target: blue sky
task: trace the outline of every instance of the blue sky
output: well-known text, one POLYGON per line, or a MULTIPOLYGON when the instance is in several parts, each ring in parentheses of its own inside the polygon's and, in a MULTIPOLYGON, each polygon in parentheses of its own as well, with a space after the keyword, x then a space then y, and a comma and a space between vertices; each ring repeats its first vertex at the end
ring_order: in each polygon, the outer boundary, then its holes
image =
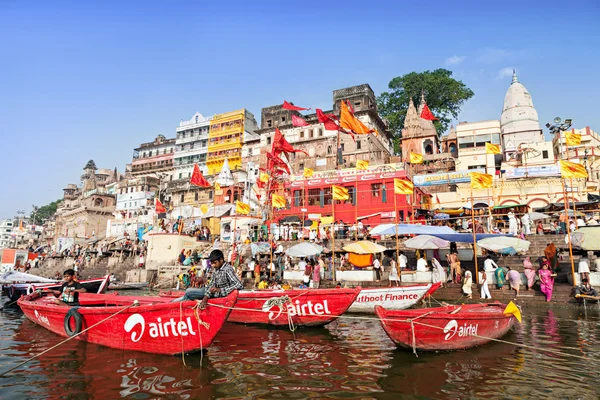
POLYGON ((499 118, 512 67, 517 69, 520 80, 530 92, 543 124, 557 115, 572 118, 577 129, 587 125, 600 132, 598 64, 600 41, 597 25, 600 15, 600 3, 592 1, 525 1, 509 3, 477 1, 377 2, 272 2, 130 1, 80 2, 0 0, 0 135, 2 140, 0 218, 13 216, 17 209, 31 210, 31 204, 42 205, 61 197, 64 185, 77 182, 87 160, 94 159, 99 167, 124 169, 137 145, 154 139, 158 133, 173 136, 180 119, 189 119, 197 110, 206 115, 247 107, 259 120, 261 108, 287 100, 314 107, 331 107, 332 90, 368 82, 378 95, 393 77, 411 72, 447 67, 476 93, 464 107, 459 120, 473 121, 499 118))

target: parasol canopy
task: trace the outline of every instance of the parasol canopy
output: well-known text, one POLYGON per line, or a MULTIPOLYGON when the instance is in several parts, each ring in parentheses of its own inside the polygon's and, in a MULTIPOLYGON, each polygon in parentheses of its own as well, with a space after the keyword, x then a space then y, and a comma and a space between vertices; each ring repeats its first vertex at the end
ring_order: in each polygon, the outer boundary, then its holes
MULTIPOLYGON (((573 217, 575 215, 579 217, 584 216, 584 213, 578 211, 574 212, 572 209, 568 209, 567 212, 567 213, 569 217, 573 217)), ((560 211, 555 213, 556 216, 560 216, 560 214, 564 213, 564 211, 560 211)))
POLYGON ((449 214, 445 213, 438 213, 433 216, 433 219, 445 220, 450 218, 449 214))
POLYGON ((550 216, 546 214, 538 212, 530 212, 529 214, 530 220, 534 221, 537 220, 541 220, 550 218, 550 216))
MULTIPOLYGON (((581 248, 582 250, 591 251, 596 251, 600 250, 600 227, 583 227, 571 233, 572 243, 573 246, 581 248)), ((565 240, 568 245, 568 237, 566 237, 565 240)))
POLYGON ((405 247, 409 248, 418 249, 437 249, 449 247, 450 242, 440 238, 434 236, 426 235, 420 235, 413 238, 409 239, 404 242, 405 247))
POLYGON ((347 252, 359 254, 370 254, 381 253, 388 249, 383 246, 377 244, 370 241, 359 241, 347 245, 343 247, 343 250, 347 252))
POLYGON ((504 237, 488 238, 482 239, 477 242, 477 246, 488 250, 497 253, 507 255, 513 255, 518 253, 522 254, 528 251, 530 245, 530 241, 523 240, 513 237, 502 236, 504 237))
POLYGON ((313 243, 309 242, 303 242, 298 244, 291 247, 285 251, 285 254, 292 257, 305 257, 317 255, 323 252, 323 247, 313 243))

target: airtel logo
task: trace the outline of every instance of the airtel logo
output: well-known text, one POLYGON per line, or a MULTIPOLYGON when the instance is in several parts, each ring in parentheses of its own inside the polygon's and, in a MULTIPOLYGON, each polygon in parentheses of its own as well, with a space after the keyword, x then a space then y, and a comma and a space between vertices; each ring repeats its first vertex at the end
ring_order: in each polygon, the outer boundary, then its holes
POLYGON ((449 340, 453 338, 457 333, 459 337, 473 336, 477 336, 478 328, 478 324, 469 324, 465 323, 463 326, 459 326, 456 320, 450 320, 446 325, 443 331, 446 335, 444 340, 449 340))
MULTIPOLYGON (((164 323, 160 317, 158 317, 155 322, 148 322, 149 334, 152 338, 163 337, 196 335, 197 334, 193 329, 190 316, 183 320, 177 321, 173 318, 165 322, 164 323)), ((126 321, 124 325, 124 329, 127 333, 131 332, 131 338, 132 342, 137 342, 141 339, 145 332, 146 322, 144 318, 141 314, 132 314, 126 321), (138 331, 133 329, 139 327, 138 331)))

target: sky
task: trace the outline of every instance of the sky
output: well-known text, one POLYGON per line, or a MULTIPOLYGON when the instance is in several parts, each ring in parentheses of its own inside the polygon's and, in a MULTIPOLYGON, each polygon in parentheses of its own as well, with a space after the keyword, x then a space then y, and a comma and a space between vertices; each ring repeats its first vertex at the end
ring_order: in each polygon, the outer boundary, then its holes
POLYGON ((457 121, 499 120, 513 68, 532 96, 542 126, 557 116, 573 119, 574 128, 590 127, 600 132, 600 81, 597 74, 600 57, 600 34, 596 26, 600 16, 600 1, 523 1, 519 2, 449 1, 406 2, 402 1, 287 2, 279 1, 105 1, 101 2, 0 0, 0 136, 3 150, 0 160, 0 218, 13 217, 18 209, 30 213, 32 205, 40 206, 62 197, 62 189, 69 183, 79 183, 84 163, 93 158, 99 168, 125 168, 138 144, 151 141, 159 134, 172 138, 181 119, 188 120, 197 110, 206 116, 242 108, 251 110, 259 122, 261 108, 282 103, 284 99, 308 107, 332 108, 332 90, 368 82, 377 95, 386 90, 390 79, 411 72, 448 68, 476 94, 465 104, 457 121))

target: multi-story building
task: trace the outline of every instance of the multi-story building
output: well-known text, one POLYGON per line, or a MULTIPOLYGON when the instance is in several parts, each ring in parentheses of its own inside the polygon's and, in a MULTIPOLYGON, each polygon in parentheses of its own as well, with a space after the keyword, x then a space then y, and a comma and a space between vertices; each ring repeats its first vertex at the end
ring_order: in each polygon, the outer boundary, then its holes
POLYGON ((14 240, 11 237, 13 230, 15 222, 13 219, 5 219, 0 222, 0 249, 5 248, 9 248, 14 240))
POLYGON ((200 171, 207 176, 208 172, 206 162, 208 151, 208 142, 211 117, 205 117, 197 111, 190 120, 186 121, 182 120, 177 128, 176 143, 176 149, 174 157, 174 168, 175 166, 174 180, 190 178, 193 170, 194 164, 198 164, 200 171))
POLYGON ((206 164, 208 175, 215 175, 220 172, 224 162, 227 158, 229 166, 232 171, 242 169, 242 149, 245 141, 253 139, 258 128, 254 115, 245 109, 238 110, 213 116, 210 122, 210 127, 208 135, 208 151, 206 164))
POLYGON ((262 168, 266 167, 266 158, 263 153, 271 150, 275 128, 279 128, 286 139, 296 148, 304 150, 308 155, 301 153, 295 153, 290 155, 289 163, 293 173, 301 173, 304 168, 310 168, 316 171, 333 170, 337 168, 350 168, 356 165, 357 160, 367 160, 373 165, 379 165, 389 163, 392 152, 392 137, 386 125, 377 112, 376 99, 374 93, 368 84, 364 84, 333 91, 333 110, 324 112, 339 115, 340 104, 341 100, 349 100, 353 107, 356 117, 369 127, 375 130, 378 134, 356 135, 354 141, 350 135, 344 134, 339 134, 339 141, 342 157, 338 156, 338 131, 328 131, 318 120, 316 114, 301 115, 296 111, 284 110, 281 105, 263 108, 261 112, 261 129, 256 132, 260 134, 260 144, 253 142, 252 151, 248 156, 260 161, 262 168), (297 127, 292 126, 292 115, 301 116, 309 126, 297 127), (255 154, 260 149, 260 155, 255 154))
POLYGON ((176 138, 168 139, 162 135, 158 135, 154 141, 141 144, 139 148, 134 149, 133 159, 131 165, 131 175, 136 177, 143 176, 153 176, 158 177, 163 174, 168 178, 165 180, 170 180, 174 170, 173 165, 176 143, 176 138))
POLYGON ((573 129, 569 132, 581 135, 581 143, 576 146, 567 146, 565 137, 566 133, 561 131, 560 136, 555 135, 552 141, 553 148, 559 159, 569 160, 574 162, 578 162, 584 165, 588 172, 588 178, 586 182, 586 187, 588 191, 597 191, 600 189, 599 185, 600 179, 600 136, 588 126, 582 129, 573 129))
POLYGON ((465 122, 460 122, 456 128, 456 134, 458 145, 458 157, 456 167, 456 171, 477 171, 495 175, 497 169, 499 172, 503 156, 499 155, 487 154, 486 149, 486 143, 501 145, 501 129, 499 120, 487 120, 489 121, 465 122))

